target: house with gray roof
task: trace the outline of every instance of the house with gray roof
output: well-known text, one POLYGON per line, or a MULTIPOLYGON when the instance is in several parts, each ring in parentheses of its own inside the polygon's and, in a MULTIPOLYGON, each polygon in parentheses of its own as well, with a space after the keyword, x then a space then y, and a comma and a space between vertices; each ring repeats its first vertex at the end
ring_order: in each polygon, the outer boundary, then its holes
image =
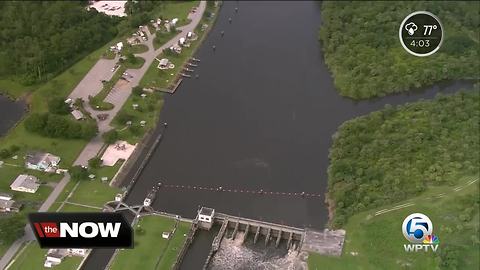
POLYGON ((27 153, 25 164, 28 169, 30 169, 49 172, 54 172, 58 166, 59 163, 61 159, 59 157, 49 153, 39 152, 32 152, 28 154, 27 153))
POLYGON ((22 174, 20 174, 14 181, 10 186, 11 190, 22 192, 35 193, 38 189, 40 185, 38 179, 34 176, 22 174))

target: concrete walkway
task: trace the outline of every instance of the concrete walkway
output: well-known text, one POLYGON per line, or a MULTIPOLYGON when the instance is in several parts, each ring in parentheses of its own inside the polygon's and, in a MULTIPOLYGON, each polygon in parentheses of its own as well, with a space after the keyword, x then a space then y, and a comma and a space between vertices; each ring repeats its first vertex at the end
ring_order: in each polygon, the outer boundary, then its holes
MULTIPOLYGON (((180 38, 186 36, 187 33, 194 30, 200 22, 206 7, 206 1, 202 0, 196 13, 189 13, 188 18, 191 20, 189 24, 178 28, 181 32, 165 44, 154 51, 153 42, 155 35, 146 31, 149 38, 145 44, 150 49, 146 52, 135 55, 145 59, 144 65, 139 69, 129 69, 125 71, 133 76, 130 82, 122 85, 116 88, 118 83, 114 86, 116 92, 108 95, 105 101, 112 103, 116 107, 109 111, 94 111, 88 104, 88 95, 94 96, 99 93, 103 87, 102 80, 110 80, 114 73, 111 70, 119 59, 117 58, 111 60, 105 59, 100 59, 68 96, 73 99, 82 97, 85 101, 87 111, 91 112, 93 117, 100 113, 108 113, 109 117, 105 121, 97 122, 99 126, 99 134, 89 142, 74 162, 73 165, 88 165, 88 160, 96 156, 103 145, 103 141, 101 135, 111 129, 110 123, 131 94, 133 87, 138 86, 139 82, 155 59, 163 50, 177 43, 180 38)), ((35 240, 35 236, 28 223, 25 227, 25 234, 12 244, 0 260, 0 269, 4 269, 20 248, 25 242, 35 240)), ((46 212, 56 200, 70 180, 70 176, 67 172, 38 210, 40 212, 46 212)))

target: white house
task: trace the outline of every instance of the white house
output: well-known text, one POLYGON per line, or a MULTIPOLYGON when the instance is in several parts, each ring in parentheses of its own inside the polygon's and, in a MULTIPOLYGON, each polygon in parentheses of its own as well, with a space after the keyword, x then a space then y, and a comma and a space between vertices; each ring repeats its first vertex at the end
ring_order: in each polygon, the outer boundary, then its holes
POLYGON ((49 268, 50 268, 57 265, 61 263, 65 257, 70 256, 77 256, 82 257, 86 256, 86 249, 79 249, 69 248, 67 249, 50 249, 48 250, 46 259, 44 263, 44 267, 49 268))
POLYGON ((38 182, 38 179, 34 176, 22 174, 21 173, 14 181, 10 186, 11 190, 22 192, 35 193, 38 189, 40 185, 38 182))
POLYGON ((215 210, 211 208, 203 207, 202 207, 198 213, 198 220, 201 221, 209 223, 211 223, 213 220, 215 210))
POLYGON ((176 66, 174 64, 170 62, 167 58, 160 59, 160 60, 156 58, 159 62, 159 64, 157 66, 158 69, 163 70, 168 69, 172 69, 176 66))

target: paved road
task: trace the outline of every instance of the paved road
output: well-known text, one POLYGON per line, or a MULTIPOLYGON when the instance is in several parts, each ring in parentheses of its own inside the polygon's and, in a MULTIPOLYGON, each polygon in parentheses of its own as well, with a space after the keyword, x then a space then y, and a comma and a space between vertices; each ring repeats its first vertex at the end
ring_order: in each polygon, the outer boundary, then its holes
MULTIPOLYGON (((144 65, 139 69, 129 69, 127 70, 133 77, 129 83, 119 82, 112 88, 116 89, 106 97, 105 101, 114 104, 114 109, 105 112, 95 111, 85 102, 87 110, 95 117, 100 113, 107 113, 111 115, 104 121, 98 122, 99 128, 99 134, 89 142, 74 162, 74 165, 88 165, 88 160, 97 155, 103 145, 102 134, 111 129, 110 123, 126 101, 130 95, 133 87, 137 86, 149 67, 155 59, 163 50, 177 43, 180 38, 186 36, 187 33, 194 30, 200 21, 204 12, 206 5, 206 1, 201 1, 196 13, 191 13, 187 16, 191 21, 189 24, 178 28, 181 32, 165 44, 156 50, 154 50, 153 43, 154 35, 146 31, 149 38, 144 44, 150 49, 148 51, 137 55, 145 59, 144 65)), ((94 96, 99 93, 103 87, 102 80, 110 80, 114 73, 111 70, 115 65, 119 58, 117 57, 111 60, 105 59, 100 59, 74 89, 68 97, 74 99, 81 98, 88 102, 88 95, 94 96)), ((12 244, 0 260, 0 269, 4 269, 25 241, 35 240, 35 237, 29 225, 27 225, 23 236, 12 244)), ((55 187, 49 196, 41 206, 38 212, 46 212, 56 200, 70 180, 70 175, 67 173, 55 187)))

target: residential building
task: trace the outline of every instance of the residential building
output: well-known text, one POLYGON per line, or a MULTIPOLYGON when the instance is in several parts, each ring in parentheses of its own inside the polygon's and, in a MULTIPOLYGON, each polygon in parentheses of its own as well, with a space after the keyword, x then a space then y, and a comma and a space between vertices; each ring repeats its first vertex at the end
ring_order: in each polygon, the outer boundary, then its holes
POLYGON ((35 193, 38 189, 40 185, 37 178, 34 176, 22 174, 18 176, 10 186, 11 190, 22 192, 35 193))
POLYGON ((0 212, 19 212, 22 205, 18 203, 13 200, 9 199, 10 200, 6 200, 2 198, 0 198, 0 212))
POLYGON ((48 250, 46 259, 44 263, 44 267, 49 268, 50 268, 57 265, 61 263, 65 257, 70 256, 78 256, 82 257, 86 256, 86 249, 79 249, 69 248, 67 249, 50 249, 48 250))
POLYGON ((54 172, 60 161, 60 157, 54 155, 49 153, 37 152, 33 152, 26 155, 26 167, 29 169, 39 170, 41 171, 54 172))

